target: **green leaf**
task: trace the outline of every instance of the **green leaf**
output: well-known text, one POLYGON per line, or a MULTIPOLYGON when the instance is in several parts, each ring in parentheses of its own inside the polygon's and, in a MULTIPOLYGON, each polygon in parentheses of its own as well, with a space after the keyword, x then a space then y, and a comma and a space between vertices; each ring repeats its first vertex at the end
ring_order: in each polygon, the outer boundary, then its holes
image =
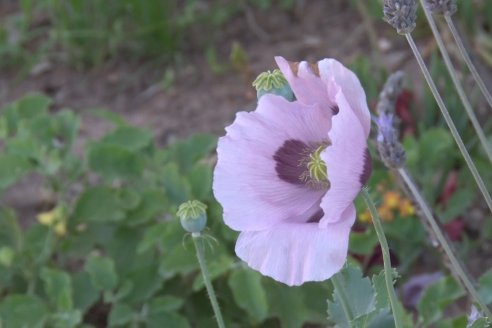
POLYGON ((85 269, 89 274, 91 278, 92 283, 97 289, 102 290, 111 290, 116 286, 118 279, 115 269, 114 263, 112 259, 100 256, 94 255, 89 256, 85 265, 85 269))
POLYGON ((113 306, 109 315, 109 326, 111 327, 125 325, 129 324, 133 319, 136 315, 133 310, 130 306, 126 304, 119 303, 114 305, 113 306))
POLYGON ((138 154, 129 150, 123 146, 110 144, 98 143, 91 146, 88 152, 88 161, 90 169, 99 174, 103 177, 109 180, 118 179, 129 179, 141 176, 144 168, 144 164, 141 156, 138 154))
POLYGON ((126 278, 129 280, 134 287, 124 298, 124 300, 132 304, 142 302, 153 296, 159 289, 162 285, 163 281, 163 277, 160 276, 158 271, 159 265, 157 261, 147 260, 153 258, 147 257, 134 264, 134 269, 130 271, 126 278))
POLYGON ((462 214, 471 206, 473 202, 476 198, 476 194, 474 191, 467 188, 460 188, 455 191, 451 197, 446 203, 446 208, 439 213, 438 217, 443 223, 447 223, 458 216, 462 214))
POLYGON ((127 213, 127 217, 126 221, 131 225, 136 225, 144 223, 156 218, 164 213, 168 205, 167 203, 165 194, 161 190, 157 189, 150 189, 144 191, 140 194, 141 200, 138 206, 127 213))
POLYGON ((150 226, 146 228, 144 236, 139 244, 138 243, 137 253, 141 254, 146 252, 153 247, 159 244, 165 232, 167 231, 168 227, 167 228, 168 223, 164 222, 160 222, 150 226))
POLYGON ((166 327, 181 328, 189 328, 190 326, 188 322, 184 317, 179 314, 172 312, 161 312, 155 313, 151 312, 148 316, 146 323, 146 328, 162 328, 164 323, 166 323, 166 327))
POLYGON ((487 304, 488 304, 492 303, 492 270, 490 270, 485 273, 479 278, 479 294, 482 300, 487 304))
POLYGON ((2 324, 7 328, 42 328, 47 318, 47 314, 48 314, 46 305, 42 301, 42 300, 35 296, 11 294, 4 299, 0 305, 0 316, 2 324))
POLYGON ((386 286, 384 271, 381 271, 378 275, 374 275, 372 279, 374 289, 376 297, 376 308, 379 309, 389 308, 390 306, 388 292, 386 286))
POLYGON ((30 94, 25 96, 17 101, 17 107, 18 119, 28 119, 47 113, 47 111, 52 102, 51 98, 41 94, 30 94))
POLYGON ((269 317, 275 317, 279 319, 280 323, 280 327, 287 328, 302 328, 306 322, 315 323, 326 324, 325 316, 323 313, 325 310, 324 306, 327 292, 326 285, 320 283, 314 284, 305 284, 300 287, 288 287, 271 279, 263 279, 263 285, 265 289, 268 300, 269 308, 269 317), (323 305, 322 312, 314 308, 314 304, 323 305), (315 289, 309 289, 310 285, 315 289), (317 290, 318 294, 315 293, 317 290))
POLYGON ((95 288, 91 280, 91 276, 86 272, 82 271, 75 273, 72 277, 74 308, 81 309, 84 313, 92 306, 93 306, 100 296, 99 290, 95 288))
POLYGON ((174 296, 173 296, 168 295, 160 297, 154 298, 150 301, 149 306, 149 312, 154 313, 171 312, 179 310, 183 305, 184 304, 184 300, 180 298, 178 298, 174 296))
POLYGON ((212 182, 212 169, 207 165, 197 163, 191 170, 187 177, 190 184, 193 196, 197 199, 203 200, 207 200, 211 198, 212 182))
POLYGON ((330 318, 340 327, 352 327, 352 321, 358 318, 372 313, 376 311, 376 295, 369 278, 363 278, 362 273, 359 268, 352 265, 346 265, 337 275, 337 280, 341 287, 333 295, 333 301, 328 303, 328 313, 330 318), (348 314, 344 310, 344 305, 348 306, 348 314))
POLYGON ((162 168, 161 177, 168 197, 170 201, 177 205, 178 205, 190 199, 191 197, 191 188, 188 181, 180 175, 179 170, 177 164, 173 163, 169 163, 162 168))
POLYGON ((14 211, 4 208, 0 208, 0 245, 9 246, 15 250, 20 250, 23 242, 23 235, 14 211))
POLYGON ((74 213, 74 219, 83 222, 89 221, 102 222, 111 222, 121 220, 124 218, 125 214, 123 209, 123 205, 115 191, 107 187, 91 187, 93 188, 86 189, 76 202, 74 213))
POLYGON ((0 189, 4 189, 18 181, 32 169, 32 165, 30 163, 27 159, 17 155, 1 153, 0 156, 0 189))
POLYGON ((55 306, 57 310, 62 311, 70 311, 73 307, 72 285, 70 276, 65 272, 54 269, 44 268, 41 272, 41 277, 44 283, 44 288, 45 292, 50 300, 55 306))
POLYGON ((217 143, 217 137, 212 135, 204 134, 197 134, 186 140, 178 142, 170 147, 174 153, 176 159, 183 173, 187 173, 197 161, 203 158, 215 148, 217 143))
POLYGON ((149 131, 134 127, 128 126, 119 126, 114 130, 104 137, 101 141, 106 144, 110 144, 120 146, 125 148, 130 151, 138 151, 148 147, 151 143, 153 139, 153 134, 149 131))
POLYGON ((369 255, 373 253, 375 247, 378 243, 378 239, 376 234, 373 229, 367 229, 366 231, 361 233, 359 232, 355 232, 350 234, 350 251, 359 254, 365 255, 369 255))
POLYGON ((185 245, 177 245, 171 249, 167 249, 161 261, 159 271, 161 275, 168 279, 178 274, 187 274, 197 269, 198 267, 197 259, 194 250, 194 246, 192 242, 188 239, 189 240, 183 244, 185 245))
POLYGON ((233 271, 229 277, 228 284, 232 292, 235 301, 239 307, 246 311, 256 324, 257 323, 261 322, 267 317, 268 311, 268 306, 266 294, 261 283, 261 278, 260 274, 252 270, 245 268, 240 268, 233 271))
POLYGON ((446 277, 428 286, 423 292, 417 307, 419 313, 425 325, 430 325, 436 322, 442 318, 444 309, 449 305, 464 295, 465 293, 459 284, 451 277, 446 277))

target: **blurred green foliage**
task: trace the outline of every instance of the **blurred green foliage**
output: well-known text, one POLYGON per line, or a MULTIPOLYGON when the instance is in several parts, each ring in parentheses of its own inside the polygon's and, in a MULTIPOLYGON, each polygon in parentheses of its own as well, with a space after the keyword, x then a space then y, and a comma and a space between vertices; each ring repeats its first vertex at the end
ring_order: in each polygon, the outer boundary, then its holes
POLYGON ((215 327, 212 310, 209 305, 191 241, 175 216, 178 205, 187 199, 199 199, 209 205, 209 233, 219 240, 205 251, 209 267, 228 326, 287 327, 300 327, 306 322, 321 323, 325 322, 326 298, 331 289, 330 283, 308 284, 299 288, 289 288, 246 268, 232 253, 237 235, 221 222, 221 209, 211 195, 212 167, 211 151, 216 147, 216 136, 196 135, 163 148, 156 146, 151 131, 127 125, 122 118, 115 120, 114 128, 100 139, 87 141, 82 152, 76 154, 74 141, 78 138, 80 117, 69 109, 50 113, 51 99, 39 94, 32 94, 5 106, 0 117, 2 150, 0 154, 0 187, 3 192, 21 180, 36 176, 43 179, 42 190, 47 199, 35 220, 18 215, 4 206, 0 212, 0 317, 3 327, 164 327, 190 327, 200 323, 200 327, 215 327))

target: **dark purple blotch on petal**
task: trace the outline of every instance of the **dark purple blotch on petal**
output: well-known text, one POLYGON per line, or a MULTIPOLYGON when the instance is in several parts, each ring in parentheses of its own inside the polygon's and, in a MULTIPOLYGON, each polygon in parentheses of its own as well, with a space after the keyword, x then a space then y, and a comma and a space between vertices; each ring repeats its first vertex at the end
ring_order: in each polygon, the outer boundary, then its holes
POLYGON ((324 215, 324 211, 320 208, 317 212, 308 219, 307 223, 318 223, 324 215))
POLYGON ((285 141, 281 147, 276 151, 273 157, 276 163, 275 169, 277 174, 280 179, 286 182, 298 185, 302 185, 305 183, 300 178, 306 170, 306 166, 301 164, 309 148, 304 142, 294 139, 290 139, 285 141))
POLYGON ((332 110, 333 115, 337 115, 339 112, 339 107, 338 105, 334 105, 329 108, 332 110))
POLYGON ((367 182, 372 172, 372 159, 368 149, 366 148, 364 155, 364 161, 363 170, 359 178, 359 180, 362 186, 364 186, 367 182))

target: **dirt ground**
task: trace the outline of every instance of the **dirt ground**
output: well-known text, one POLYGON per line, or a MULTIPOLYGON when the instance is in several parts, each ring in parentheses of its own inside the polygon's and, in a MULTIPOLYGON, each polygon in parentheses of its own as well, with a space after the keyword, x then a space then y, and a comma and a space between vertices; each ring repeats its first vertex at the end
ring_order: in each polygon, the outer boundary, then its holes
MULTIPOLYGON (((69 107, 81 112, 91 108, 106 108, 122 114, 133 124, 152 128, 160 142, 166 142, 169 138, 186 136, 198 132, 222 133, 224 126, 231 121, 238 110, 254 107, 255 93, 251 86, 251 81, 259 72, 276 67, 272 56, 281 55, 291 60, 315 60, 326 57, 336 58, 343 62, 348 62, 359 54, 372 54, 366 29, 358 12, 344 1, 309 0, 302 5, 292 14, 274 10, 262 12, 258 10, 243 12, 233 19, 216 38, 215 46, 219 60, 228 65, 232 42, 239 42, 248 56, 251 74, 246 81, 244 74, 231 69, 223 74, 215 74, 202 53, 184 53, 186 64, 172 67, 161 64, 127 61, 123 57, 112 60, 102 66, 86 71, 81 71, 62 63, 45 60, 26 77, 18 80, 15 69, 0 75, 0 106, 21 96, 30 90, 43 92, 55 98, 55 108, 69 107), (175 71, 175 81, 166 89, 160 87, 165 71, 171 68, 175 71)), ((85 114, 81 135, 91 138, 100 136, 107 128, 106 123, 85 114)), ((393 44, 386 44, 390 67, 401 66, 406 55, 393 49, 393 44)), ((383 32, 382 41, 388 43, 394 36, 394 31, 381 21, 376 27, 383 32), (383 38, 386 32, 390 38, 383 38)))

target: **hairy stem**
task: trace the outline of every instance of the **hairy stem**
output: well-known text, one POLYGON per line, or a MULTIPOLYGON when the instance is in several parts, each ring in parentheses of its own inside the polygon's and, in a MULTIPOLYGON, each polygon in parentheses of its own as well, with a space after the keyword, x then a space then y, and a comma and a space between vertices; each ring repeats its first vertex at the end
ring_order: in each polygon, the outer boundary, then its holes
POLYGON ((473 126, 484 149, 488 157, 490 162, 492 162, 492 150, 482 129, 474 112, 471 104, 457 75, 456 71, 444 44, 434 19, 425 4, 424 0, 421 0, 422 7, 429 24, 431 28, 449 73, 457 91, 462 103, 463 103, 465 110, 473 126))
POLYGON ((374 225, 379 242, 381 246, 383 258, 385 282, 392 311, 396 328, 403 327, 402 312, 397 300, 393 285, 393 271, 391 265, 390 254, 389 249, 382 225, 381 220, 377 211, 374 203, 366 188, 362 188, 362 194, 367 205, 370 211, 372 217, 372 221, 374 225))
POLYGON ((204 249, 202 240, 200 240, 201 234, 199 233, 193 233, 192 235, 194 244, 196 249, 196 253, 201 270, 204 282, 208 293, 209 299, 213 309, 217 323, 219 328, 225 328, 225 326, 219 305, 210 278, 204 255, 204 249))
POLYGON ((446 21, 456 43, 462 56, 472 75, 479 87, 482 93, 486 99, 490 107, 492 107, 492 96, 485 84, 478 71, 474 65, 460 36, 454 24, 453 20, 450 15, 444 15, 446 21))
POLYGON ((428 222, 435 236, 443 249, 451 264, 450 268, 453 270, 455 275, 460 279, 470 295, 481 308, 488 318, 492 318, 492 314, 484 302, 483 302, 470 279, 456 257, 450 245, 441 230, 429 207, 410 176, 409 172, 404 168, 399 168, 398 172, 411 192, 416 202, 422 211, 425 218, 428 222))
POLYGON ((443 116, 459 149, 467 164, 479 188, 485 199, 490 211, 492 212, 492 199, 477 169, 466 148, 443 100, 438 91, 436 86, 416 45, 410 33, 405 34, 405 35, 410 46, 428 84, 435 98, 443 116))

